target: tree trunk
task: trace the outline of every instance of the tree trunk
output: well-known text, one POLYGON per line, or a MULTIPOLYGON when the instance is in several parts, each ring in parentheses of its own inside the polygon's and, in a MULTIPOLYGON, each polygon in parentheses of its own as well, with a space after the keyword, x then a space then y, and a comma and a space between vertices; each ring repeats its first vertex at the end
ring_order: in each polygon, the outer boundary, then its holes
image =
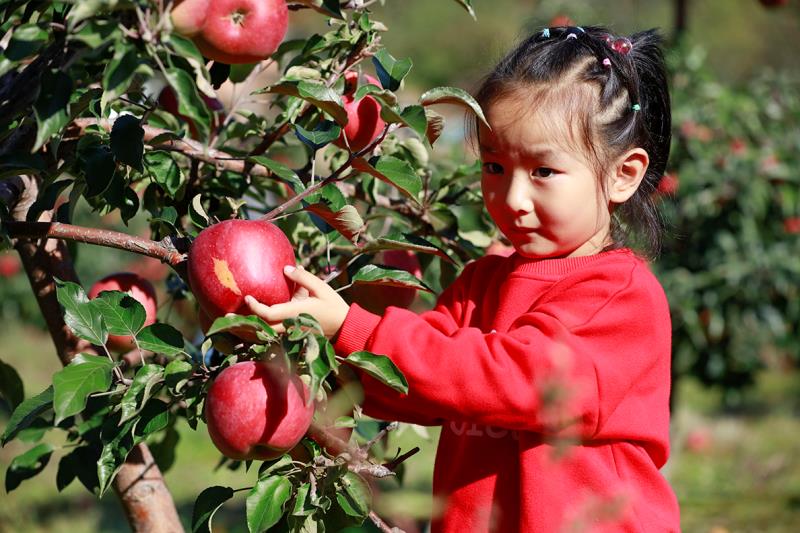
MULTIPOLYGON (((66 243, 60 240, 18 240, 13 243, 19 253, 36 298, 54 343, 57 355, 65 366, 80 352, 94 352, 90 343, 75 336, 64 322, 62 312, 56 296, 54 276, 67 281, 79 282, 66 243)), ((113 486, 120 500, 132 530, 138 532, 171 533, 184 531, 172 497, 156 464, 146 444, 142 443, 133 449, 114 479, 113 486)), ((8 179, 0 185, 0 198, 10 207, 13 220, 24 221, 29 208, 37 196, 38 184, 33 178, 22 176, 8 179)), ((45 212, 39 220, 48 221, 51 214, 45 212)))

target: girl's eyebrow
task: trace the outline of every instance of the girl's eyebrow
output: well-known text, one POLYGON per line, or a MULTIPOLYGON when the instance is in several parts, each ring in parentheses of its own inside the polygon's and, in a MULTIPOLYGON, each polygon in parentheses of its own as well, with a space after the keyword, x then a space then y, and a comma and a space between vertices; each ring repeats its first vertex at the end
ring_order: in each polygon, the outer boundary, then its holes
MULTIPOLYGON (((557 155, 556 151, 549 148, 541 147, 543 148, 538 148, 524 151, 523 154, 527 159, 546 159, 555 158, 557 155)), ((495 154, 498 150, 491 146, 484 144, 480 144, 480 151, 490 154, 495 154)))

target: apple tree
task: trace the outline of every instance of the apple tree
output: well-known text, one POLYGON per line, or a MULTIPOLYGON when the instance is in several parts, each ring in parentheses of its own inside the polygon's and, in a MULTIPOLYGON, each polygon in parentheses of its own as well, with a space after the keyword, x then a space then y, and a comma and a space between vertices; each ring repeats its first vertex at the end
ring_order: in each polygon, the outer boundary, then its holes
MULTIPOLYGON (((193 243, 206 230, 231 220, 277 227, 291 245, 292 259, 353 300, 383 306, 398 301, 417 306, 454 279, 463 263, 481 254, 491 233, 477 189, 478 167, 432 163, 430 154, 444 124, 436 104, 455 104, 482 120, 482 111, 465 90, 438 86, 403 104, 397 94, 412 67, 412 59, 396 57, 381 42, 392 23, 375 20, 371 0, 102 0, 70 1, 10 0, 0 6, 0 211, 3 245, 17 251, 63 367, 44 391, 27 391, 15 369, 0 360, 0 394, 14 410, 1 438, 2 444, 21 439, 31 447, 12 461, 4 477, 9 492, 57 459, 56 489, 77 481, 99 497, 112 488, 120 499, 134 531, 175 531, 184 529, 160 472, 172 465, 179 424, 205 432, 207 396, 220 373, 256 361, 279 366, 304 400, 284 413, 289 419, 315 409, 296 446, 268 456, 249 454, 223 459, 231 468, 257 469, 257 480, 246 489, 246 524, 251 532, 278 526, 291 531, 328 531, 369 520, 385 531, 391 527, 370 508, 373 480, 390 475, 413 451, 382 458, 372 446, 394 425, 365 436, 351 373, 364 372, 401 391, 407 388, 403 375, 385 357, 361 351, 345 360, 337 355, 312 316, 302 316, 286 324, 287 333, 278 335, 268 324, 242 312, 240 301, 225 309, 197 308, 190 277, 193 243), (171 268, 160 282, 172 300, 188 302, 203 333, 198 340, 168 321, 145 321, 150 311, 134 293, 115 290, 87 294, 76 275, 72 254, 75 242, 115 248, 155 258, 171 268), (292 24, 299 17, 321 17, 327 24, 325 33, 304 33, 292 24), (149 236, 123 231, 132 220, 147 220, 149 236), (89 210, 96 224, 74 225, 77 209, 89 210), (100 228, 100 219, 109 215, 119 218, 121 231, 100 228), (230 86, 241 89, 223 105, 217 91, 230 86), (131 350, 112 349, 111 337, 125 337, 131 350), (255 109, 247 100, 254 94, 269 101, 255 109), (58 434, 64 445, 55 446, 44 435, 58 434)), ((193 531, 208 531, 215 511, 242 489, 214 485, 198 493, 190 523, 193 531)), ((234 255, 201 270, 197 277, 230 284, 271 282, 235 277, 253 254, 234 255)), ((453 6, 474 16, 470 0, 457 0, 453 6)), ((273 247, 248 241, 260 255, 270 256, 273 247)), ((227 236, 232 243, 243 236, 236 231, 227 236)))

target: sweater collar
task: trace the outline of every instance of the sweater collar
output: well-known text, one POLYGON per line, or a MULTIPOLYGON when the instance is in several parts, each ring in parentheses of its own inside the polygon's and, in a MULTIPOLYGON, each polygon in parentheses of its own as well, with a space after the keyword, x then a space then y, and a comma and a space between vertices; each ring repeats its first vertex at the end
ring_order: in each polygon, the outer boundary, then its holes
POLYGON ((548 276, 563 276, 581 268, 599 263, 611 258, 623 255, 630 256, 634 253, 628 248, 619 248, 591 255, 585 256, 545 259, 533 259, 524 257, 516 252, 509 257, 513 265, 513 272, 548 276))

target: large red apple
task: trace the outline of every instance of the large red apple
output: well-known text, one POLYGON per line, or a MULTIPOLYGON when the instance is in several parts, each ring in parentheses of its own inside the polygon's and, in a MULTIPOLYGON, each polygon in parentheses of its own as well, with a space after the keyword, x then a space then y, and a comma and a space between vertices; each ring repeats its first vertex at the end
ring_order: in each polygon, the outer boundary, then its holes
MULTIPOLYGON (((408 308, 413 303, 417 291, 411 288, 372 284, 357 284, 350 287, 349 296, 351 301, 374 313, 382 315, 388 306, 408 308)), ((421 266, 415 254, 407 250, 389 250, 379 253, 375 259, 375 263, 404 270, 419 278, 422 274, 421 266)))
MULTIPOLYGON (((170 86, 166 86, 162 91, 159 97, 158 103, 164 110, 174 115, 188 124, 190 136, 195 139, 199 138, 199 132, 193 120, 179 112, 179 106, 177 98, 174 91, 170 86)), ((224 106, 218 99, 207 96, 201 93, 201 96, 212 114, 212 121, 211 125, 212 129, 219 128, 221 121, 221 114, 224 110, 224 106)))
MULTIPOLYGON (((92 285, 88 294, 89 299, 94 299, 103 291, 110 291, 114 290, 128 293, 132 297, 141 303, 145 310, 146 315, 144 327, 155 323, 157 310, 157 301, 155 289, 149 281, 132 272, 122 272, 109 275, 92 285)), ((107 345, 109 350, 120 353, 129 351, 135 348, 134 339, 129 335, 108 335, 107 345)))
POLYGON ((205 418, 212 441, 223 454, 235 460, 267 460, 276 458, 293 448, 308 431, 314 412, 313 403, 307 401, 309 392, 307 387, 297 376, 279 364, 250 361, 233 364, 221 372, 212 383, 205 401, 205 418))
POLYGON ((170 15, 176 32, 191 38, 203 55, 215 61, 230 64, 254 63, 264 60, 274 53, 284 38, 288 25, 288 9, 284 0, 178 0, 170 15))
POLYGON ((278 227, 269 222, 257 220, 226 220, 202 230, 190 247, 188 261, 188 275, 191 289, 202 309, 212 320, 231 312, 246 315, 252 314, 244 299, 245 295, 251 295, 264 304, 271 305, 288 301, 292 292, 283 272, 284 266, 296 264, 292 244, 278 227))
MULTIPOLYGON (((335 145, 345 149, 348 143, 351 151, 356 152, 362 150, 376 139, 385 127, 385 122, 380 118, 381 107, 378 101, 373 97, 369 95, 357 100, 353 97, 358 87, 358 72, 349 71, 345 73, 345 91, 342 98, 348 121, 335 145)), ((379 80, 364 74, 365 81, 369 84, 380 86, 379 80)))

